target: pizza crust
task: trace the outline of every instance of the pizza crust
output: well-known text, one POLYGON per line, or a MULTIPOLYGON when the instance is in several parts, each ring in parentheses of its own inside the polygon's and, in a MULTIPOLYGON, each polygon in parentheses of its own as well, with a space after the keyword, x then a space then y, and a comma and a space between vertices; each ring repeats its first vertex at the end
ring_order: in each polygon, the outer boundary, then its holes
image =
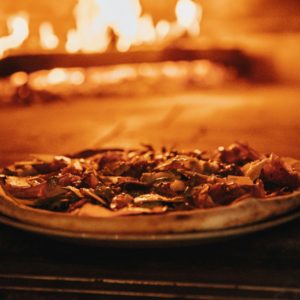
POLYGON ((153 215, 122 216, 110 217, 80 216, 31 208, 24 205, 5 192, 0 185, 0 213, 24 223, 50 228, 86 233, 117 234, 139 234, 182 233, 200 231, 218 230, 241 226, 265 220, 272 217, 278 216, 297 209, 300 205, 300 190, 287 195, 264 199, 250 198, 229 206, 206 209, 200 209, 189 211, 170 212, 153 215))

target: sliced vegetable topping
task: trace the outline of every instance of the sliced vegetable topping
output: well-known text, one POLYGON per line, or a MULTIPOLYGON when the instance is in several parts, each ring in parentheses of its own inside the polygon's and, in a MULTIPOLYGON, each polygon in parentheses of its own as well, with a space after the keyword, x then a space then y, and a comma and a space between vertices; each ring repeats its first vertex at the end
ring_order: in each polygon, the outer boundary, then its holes
POLYGON ((199 150, 189 151, 178 151, 174 149, 157 151, 151 145, 146 145, 141 150, 108 149, 88 150, 69 156, 35 155, 31 161, 20 162, 2 169, 0 173, 0 183, 6 191, 15 197, 22 204, 46 210, 65 212, 79 215, 102 216, 116 216, 146 213, 161 213, 166 211, 183 210, 190 210, 196 208, 206 209, 220 206, 231 205, 250 197, 266 198, 273 196, 291 192, 300 188, 299 161, 289 158, 281 158, 273 154, 267 156, 259 153, 245 144, 235 143, 226 148, 220 146, 217 151, 211 154, 199 150))

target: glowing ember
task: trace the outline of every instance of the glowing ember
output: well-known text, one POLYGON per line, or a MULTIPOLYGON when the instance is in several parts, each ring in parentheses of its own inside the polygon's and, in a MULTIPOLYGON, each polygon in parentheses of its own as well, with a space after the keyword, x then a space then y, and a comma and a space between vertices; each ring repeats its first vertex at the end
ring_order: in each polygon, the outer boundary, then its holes
POLYGON ((9 30, 9 35, 0 38, 0 58, 7 50, 20 47, 26 39, 28 37, 29 33, 28 22, 26 14, 22 13, 20 13, 20 14, 12 16, 7 20, 7 26, 9 30))
POLYGON ((127 64, 121 64, 109 66, 78 68, 57 68, 50 70, 41 70, 28 74, 24 72, 16 72, 8 78, 0 79, 1 92, 0 105, 13 104, 22 104, 26 105, 52 101, 61 101, 79 99, 111 97, 127 96, 134 97, 146 97, 154 95, 171 95, 183 92, 192 91, 205 88, 218 87, 232 83, 236 86, 238 77, 234 70, 225 67, 205 60, 197 60, 195 61, 167 61, 155 63, 127 64))
POLYGON ((64 69, 58 68, 53 68, 49 73, 47 77, 48 81, 49 84, 53 84, 53 85, 61 83, 66 81, 67 79, 67 73, 64 69))
POLYGON ((27 83, 29 75, 27 73, 23 72, 18 72, 14 73, 11 77, 10 75, 10 80, 13 85, 18 86, 25 85, 23 84, 27 83))
POLYGON ((83 72, 78 70, 77 72, 76 70, 71 72, 70 71, 69 78, 69 82, 74 85, 80 85, 84 82, 85 78, 85 77, 83 72))
POLYGON ((74 90, 83 83, 85 84, 82 88, 90 91, 91 86, 101 89, 101 87, 110 85, 115 87, 123 82, 137 82, 143 80, 149 83, 158 81, 160 86, 164 80, 176 80, 179 82, 185 82, 196 81, 210 85, 215 82, 214 76, 221 79, 218 82, 226 81, 230 73, 223 67, 205 60, 198 60, 190 62, 182 61, 173 62, 168 61, 152 64, 147 63, 137 64, 122 64, 113 66, 97 67, 81 69, 82 68, 57 68, 50 70, 40 70, 29 75, 22 72, 17 72, 9 78, 14 86, 19 86, 27 82, 32 88, 36 90, 57 88, 61 86, 64 91, 66 86, 72 85, 74 90))
MULTIPOLYGON (((41 70, 29 75, 29 85, 33 88, 38 90, 45 89, 50 86, 69 85, 80 85, 84 83, 85 79, 85 74, 82 69, 75 68, 69 69, 59 68, 55 68, 51 70, 41 70)), ((13 84, 18 80, 20 81, 21 74, 17 78, 13 80, 13 84)), ((10 77, 15 77, 15 75, 22 72, 19 72, 10 77)))

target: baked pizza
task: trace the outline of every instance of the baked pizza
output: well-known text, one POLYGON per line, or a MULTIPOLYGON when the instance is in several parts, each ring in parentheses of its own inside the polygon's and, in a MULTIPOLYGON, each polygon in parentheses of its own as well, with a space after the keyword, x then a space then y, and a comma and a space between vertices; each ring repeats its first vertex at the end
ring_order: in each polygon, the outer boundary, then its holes
POLYGON ((2 168, 0 178, 0 213, 23 222, 45 227, 82 232, 129 234, 180 232, 186 232, 223 229, 245 225, 283 214, 300 207, 300 160, 280 157, 274 154, 262 154, 244 143, 235 143, 227 147, 219 147, 216 151, 208 152, 199 150, 185 151, 163 148, 158 151, 150 145, 144 145, 139 149, 98 149, 86 150, 75 154, 62 156, 42 155, 33 155, 30 160, 17 162, 7 167, 2 168))

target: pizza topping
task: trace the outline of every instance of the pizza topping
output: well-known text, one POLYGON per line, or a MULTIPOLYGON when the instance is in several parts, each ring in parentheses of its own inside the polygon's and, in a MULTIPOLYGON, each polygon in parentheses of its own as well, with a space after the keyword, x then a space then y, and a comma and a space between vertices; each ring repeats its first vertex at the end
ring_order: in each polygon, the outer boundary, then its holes
POLYGON ((210 185, 206 184, 202 186, 196 188, 191 191, 191 197, 194 205, 198 208, 212 208, 217 206, 215 202, 214 202, 212 198, 209 194, 210 189, 210 185))
POLYGON ((284 157, 282 158, 281 158, 283 162, 289 166, 289 168, 293 168, 291 169, 297 172, 300 173, 300 161, 293 158, 288 157, 284 157))
POLYGON ((89 200, 85 198, 84 198, 82 199, 81 199, 75 202, 71 203, 70 204, 68 208, 68 212, 70 212, 75 211, 75 210, 80 208, 84 205, 89 202, 89 200))
POLYGON ((96 189, 95 188, 99 185, 100 181, 97 176, 93 173, 89 173, 84 176, 83 181, 88 187, 96 189))
POLYGON ((58 171, 67 166, 70 160, 71 159, 67 159, 64 157, 54 157, 53 161, 49 162, 39 161, 34 162, 32 165, 33 168, 40 174, 44 174, 58 171))
POLYGON ((130 195, 125 193, 121 193, 121 194, 115 196, 112 200, 110 206, 111 209, 119 209, 125 207, 126 207, 133 202, 134 198, 130 195))
POLYGON ((7 176, 5 179, 6 184, 12 187, 17 187, 26 188, 31 187, 31 184, 29 184, 29 180, 23 177, 11 176, 7 176))
POLYGON ((54 176, 52 177, 53 179, 56 178, 59 185, 64 186, 72 185, 75 186, 79 186, 81 183, 81 177, 78 175, 74 175, 70 173, 66 173, 64 174, 59 174, 58 176, 54 176))
POLYGON ((53 197, 49 198, 45 198, 37 199, 32 206, 37 207, 35 208, 43 209, 47 210, 60 212, 61 211, 68 211, 68 209, 73 201, 69 199, 71 199, 71 197, 53 197))
POLYGON ((164 202, 168 203, 183 202, 185 201, 184 197, 176 197, 170 198, 159 195, 159 194, 152 193, 150 194, 145 194, 134 198, 134 203, 139 204, 139 203, 152 202, 164 202))
POLYGON ((206 208, 215 207, 221 205, 228 205, 237 199, 245 195, 249 196, 258 197, 263 197, 260 186, 255 184, 239 184, 235 182, 231 181, 225 181, 212 184, 206 184, 202 186, 195 188, 192 193, 192 198, 196 207, 201 208, 206 208))
POLYGON ((32 161, 19 162, 2 170, 0 183, 6 191, 26 205, 42 209, 65 212, 82 215, 113 216, 146 213, 158 213, 177 210, 191 210, 197 208, 206 209, 215 207, 232 205, 250 197, 265 199, 269 197, 291 192, 300 188, 299 161, 288 159, 282 159, 273 154, 269 156, 262 155, 247 145, 240 143, 236 143, 226 148, 220 147, 217 152, 211 154, 199 150, 189 151, 168 150, 164 147, 161 151, 157 151, 152 147, 146 144, 143 149, 137 150, 109 149, 88 150, 69 156, 35 155, 32 161))
POLYGON ((107 186, 99 184, 94 190, 95 194, 100 196, 102 199, 106 200, 106 202, 110 203, 115 196, 118 191, 118 190, 112 187, 107 186))
POLYGON ((201 165, 201 161, 193 157, 191 157, 183 155, 179 155, 175 157, 170 159, 165 162, 158 165, 155 169, 155 170, 164 171, 168 171, 172 170, 181 169, 200 172, 203 168, 201 165))
POLYGON ((30 177, 25 179, 21 177, 17 182, 14 177, 7 177, 5 181, 5 187, 8 191, 8 192, 17 197, 22 198, 43 198, 56 196, 64 193, 64 189, 54 180, 44 181, 38 181, 35 176, 34 178, 30 177), (21 180, 24 182, 20 185, 21 180), (26 180, 26 184, 25 186, 24 180, 26 180))
POLYGON ((143 182, 150 184, 156 182, 154 181, 168 180, 172 180, 176 178, 176 177, 173 173, 169 172, 154 172, 152 173, 143 173, 140 179, 143 182))
POLYGON ((252 179, 253 181, 260 177, 262 170, 269 160, 268 158, 265 158, 261 160, 257 160, 248 163, 242 167, 242 172, 243 170, 244 175, 252 179))
POLYGON ((92 189, 82 188, 81 191, 87 196, 89 196, 101 204, 105 206, 107 205, 106 201, 100 197, 95 193, 94 192, 92 189))
POLYGON ((220 160, 225 163, 234 163, 240 165, 242 165, 248 162, 263 158, 263 155, 262 155, 247 145, 246 144, 238 143, 234 143, 227 148, 221 147, 218 148, 217 157, 220 160))
POLYGON ((268 187, 268 188, 277 187, 281 187, 279 188, 286 187, 292 189, 297 189, 300 185, 300 178, 299 173, 286 163, 277 156, 272 154, 267 164, 263 167, 262 174, 262 178, 268 187))
POLYGON ((186 186, 187 185, 183 182, 185 181, 175 179, 170 185, 170 188, 175 192, 181 192, 185 190, 186 186))
POLYGON ((246 176, 233 176, 231 175, 226 178, 229 183, 235 183, 242 186, 252 186, 254 184, 250 177, 246 176))
POLYGON ((94 217, 109 217, 126 216, 131 215, 161 213, 165 212, 168 209, 165 207, 141 208, 142 207, 126 207, 116 211, 112 211, 103 207, 95 205, 88 203, 87 203, 78 209, 77 209, 72 212, 73 215, 83 216, 94 217))
POLYGON ((78 198, 83 198, 84 196, 82 192, 78 189, 72 186, 68 186, 64 188, 68 190, 69 190, 75 194, 78 198))

